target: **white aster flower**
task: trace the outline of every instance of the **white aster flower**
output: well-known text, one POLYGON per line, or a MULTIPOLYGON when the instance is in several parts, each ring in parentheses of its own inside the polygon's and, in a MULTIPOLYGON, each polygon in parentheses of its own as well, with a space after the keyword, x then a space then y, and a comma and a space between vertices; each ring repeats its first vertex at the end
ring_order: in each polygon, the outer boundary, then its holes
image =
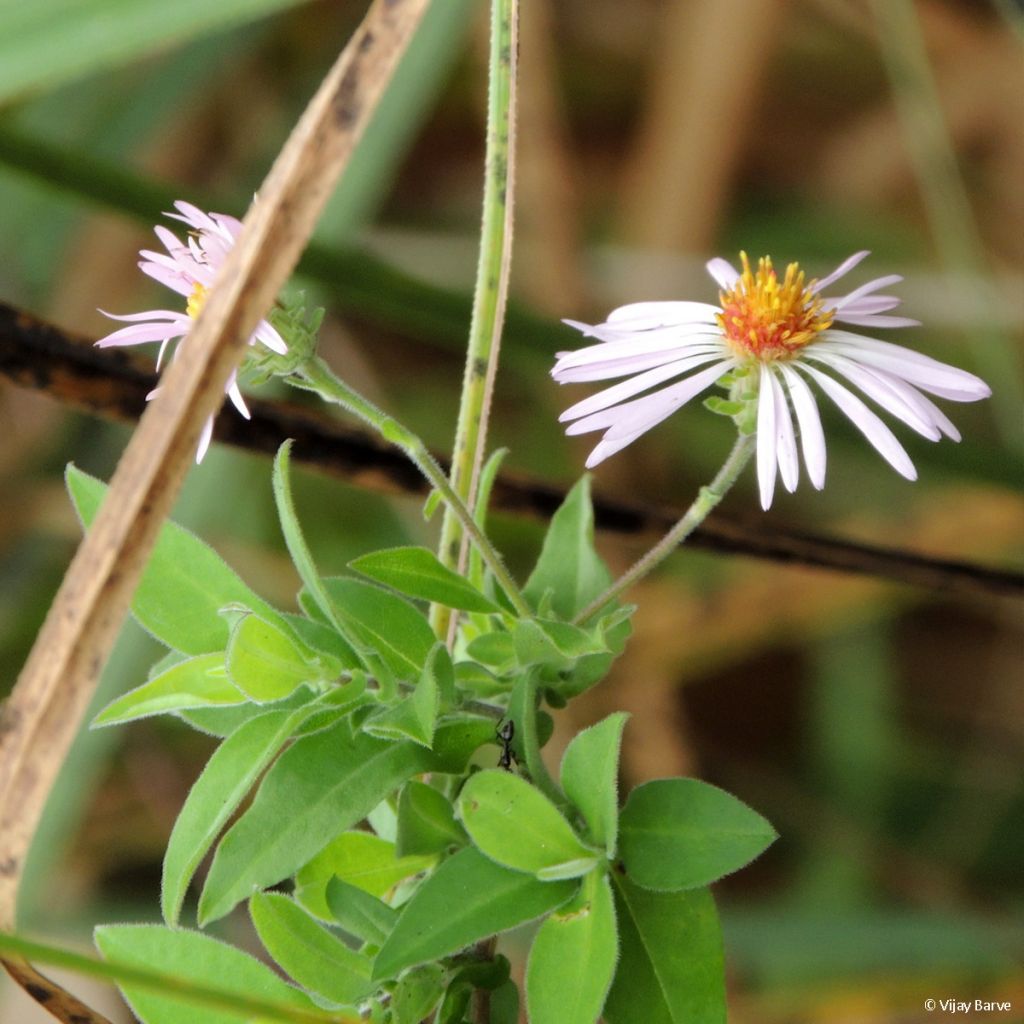
POLYGON ((914 326, 918 321, 888 314, 901 300, 878 292, 902 279, 897 274, 877 278, 840 297, 827 297, 823 292, 869 255, 859 251, 824 278, 807 283, 797 263, 790 263, 781 281, 767 257, 753 271, 742 253, 742 272, 720 257, 706 265, 720 288, 720 305, 686 301, 639 302, 614 309, 605 323, 594 325, 565 321, 599 343, 571 352, 559 353, 551 375, 560 383, 628 378, 568 408, 560 417, 570 435, 602 430, 604 434, 585 462, 589 469, 632 442, 731 372, 756 390, 757 467, 761 504, 766 510, 772 502, 777 474, 788 491, 795 491, 799 476, 798 440, 810 482, 820 490, 825 480, 826 448, 818 407, 809 384, 816 384, 891 465, 907 479, 916 479, 915 467, 894 433, 849 385, 929 440, 961 439, 957 429, 925 393, 954 401, 974 401, 990 396, 990 388, 976 376, 909 349, 834 326, 839 323, 870 329, 914 326))
MULTIPOLYGON (((142 249, 139 267, 145 274, 187 298, 185 312, 158 309, 135 314, 117 315, 100 310, 107 317, 131 324, 96 341, 98 347, 125 346, 156 342, 160 343, 156 367, 159 371, 168 345, 187 334, 203 306, 209 288, 241 231, 241 222, 228 215, 204 212, 188 202, 178 201, 174 205, 178 212, 166 214, 190 227, 187 244, 183 244, 173 232, 159 225, 153 229, 167 253, 142 249)), ((289 348, 278 331, 267 320, 261 320, 249 339, 249 345, 261 344, 278 354, 286 354, 289 348)), ((239 412, 248 419, 250 414, 237 383, 237 374, 233 371, 224 390, 239 412)), ((213 429, 213 416, 204 424, 195 461, 201 462, 209 446, 213 429)), ((146 398, 151 399, 159 389, 154 389, 146 398)))

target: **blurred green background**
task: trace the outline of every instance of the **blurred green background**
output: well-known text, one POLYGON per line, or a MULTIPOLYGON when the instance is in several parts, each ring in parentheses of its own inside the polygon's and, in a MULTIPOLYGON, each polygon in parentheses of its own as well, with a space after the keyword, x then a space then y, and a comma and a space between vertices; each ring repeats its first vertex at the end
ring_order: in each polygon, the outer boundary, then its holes
MULTIPOLYGON (((874 254, 849 282, 899 271, 906 310, 926 325, 894 338, 982 375, 995 387, 991 402, 949 409, 966 440, 934 446, 899 429, 921 475, 913 486, 892 473, 840 417, 828 417, 829 483, 821 494, 805 486, 761 517, 749 479, 726 502, 724 514, 1017 569, 1024 560, 1020 350, 1024 308, 1024 29, 1018 4, 974 0, 528 0, 522 30, 514 302, 521 314, 507 334, 492 439, 512 449, 507 465, 566 486, 579 475, 588 442, 564 440, 556 416, 582 389, 560 394, 547 375, 555 349, 579 342, 558 318, 596 319, 627 300, 715 297, 702 263, 740 250, 801 262, 818 276, 859 247, 874 254)), ((890 1024, 928 1020, 924 998, 1010 999, 1024 1021, 1024 624, 1018 603, 948 598, 891 583, 685 551, 637 590, 636 635, 609 680, 561 714, 552 753, 577 729, 620 707, 632 712, 624 756, 625 788, 652 777, 692 773, 727 788, 773 820, 782 837, 758 863, 716 887, 726 932, 732 1020, 741 1024, 890 1024)), ((0 299, 93 338, 111 329, 96 307, 124 313, 168 303, 134 265, 170 194, 240 216, 306 101, 367 6, 356 0, 0 0, 0 299)), ((444 450, 454 429, 467 308, 475 264, 482 170, 487 14, 484 0, 436 0, 316 238, 328 254, 300 284, 329 310, 321 350, 341 373, 444 450)), ((175 816, 212 743, 179 725, 155 720, 80 737, 47 812, 23 898, 23 927, 37 935, 84 948, 95 922, 156 917, 160 856, 175 816)), ((0 382, 0 688, 12 685, 80 535, 60 480, 66 461, 109 477, 128 432, 0 382)), ((267 461, 217 447, 190 476, 176 515, 210 541, 268 598, 289 607, 297 586, 273 517, 267 461)), ((683 506, 729 448, 729 426, 696 405, 599 468, 594 486, 606 495, 683 506)), ((301 513, 323 570, 333 573, 372 546, 434 541, 415 501, 387 500, 309 473, 296 480, 301 513)), ((129 623, 103 679, 100 703, 141 681, 156 646, 129 623)), ((541 537, 537 525, 496 517, 493 530, 516 571, 526 572, 541 537)), ((25 997, 0 988, 0 1021, 36 1020, 25 997)), ((641 552, 635 543, 600 536, 601 550, 620 571, 641 552)), ((94 992, 116 1020, 129 1019, 112 993, 94 992)), ((240 914, 222 932, 252 946, 240 914)))

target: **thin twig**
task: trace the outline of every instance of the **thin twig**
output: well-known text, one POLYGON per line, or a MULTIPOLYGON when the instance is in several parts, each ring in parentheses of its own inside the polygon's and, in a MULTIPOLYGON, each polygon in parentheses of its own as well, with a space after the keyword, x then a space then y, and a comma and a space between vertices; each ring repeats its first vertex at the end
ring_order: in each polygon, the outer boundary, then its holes
POLYGON ((83 715, 160 526, 180 488, 205 419, 222 405, 225 382, 245 351, 248 338, 295 265, 319 215, 366 126, 400 56, 426 8, 427 0, 377 0, 329 73, 282 150, 246 218, 241 237, 225 261, 182 352, 165 373, 160 393, 147 409, 114 474, 106 501, 73 561, 0 720, 0 929, 14 928, 17 893, 27 851, 54 780, 83 715))
MULTIPOLYGON (((688 540, 689 547, 882 578, 946 593, 995 597, 1024 598, 1024 573, 859 543, 757 523, 730 519, 716 512, 688 540)), ((60 401, 112 419, 133 423, 145 406, 145 395, 155 386, 155 376, 121 350, 95 350, 89 342, 0 303, 0 375, 21 386, 38 389, 60 401)), ((218 417, 215 435, 218 440, 249 451, 273 455, 285 438, 295 438, 294 461, 376 493, 423 496, 427 491, 422 475, 405 456, 370 433, 294 404, 251 399, 252 420, 246 422, 228 409, 218 417)), ((683 514, 678 508, 643 505, 599 495, 595 497, 595 523, 600 531, 644 539, 664 534, 683 514)), ((493 511, 547 521, 565 498, 564 489, 525 476, 506 473, 498 477, 492 497, 493 511)), ((447 469, 447 460, 437 455, 438 464, 447 469)))

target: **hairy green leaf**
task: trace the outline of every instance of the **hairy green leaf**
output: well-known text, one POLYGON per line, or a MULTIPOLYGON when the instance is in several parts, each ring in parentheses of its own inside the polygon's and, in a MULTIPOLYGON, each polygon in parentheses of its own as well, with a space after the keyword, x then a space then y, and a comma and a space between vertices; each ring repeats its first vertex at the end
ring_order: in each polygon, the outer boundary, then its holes
POLYGON ((244 704, 248 699, 226 675, 223 653, 212 653, 191 658, 173 665, 144 684, 116 699, 97 715, 91 725, 100 726, 121 723, 152 715, 200 707, 220 707, 244 704))
POLYGON ((686 889, 706 885, 744 866, 766 849, 778 835, 767 821, 746 805, 721 789, 695 779, 673 778, 645 783, 632 791, 620 815, 620 858, 631 881, 644 888, 663 891, 686 889))
POLYGON ((376 896, 336 876, 327 881, 325 893, 327 906, 334 921, 346 932, 359 939, 380 946, 386 939, 398 918, 398 912, 376 896))
POLYGON ((651 892, 631 884, 627 878, 614 873, 613 879, 620 952, 618 967, 603 1011, 608 1024, 726 1024, 726 1009, 724 966, 721 932, 713 900, 706 889, 666 893, 651 892))
POLYGON ((583 881, 580 891, 575 898, 549 915, 540 926, 530 951, 526 975, 527 1004, 531 1024, 592 1024, 599 1017, 614 974, 618 944, 612 893, 606 874, 592 871, 583 881))
POLYGON ((254 614, 247 614, 240 617, 232 629, 226 653, 226 668, 231 681, 245 694, 257 703, 266 703, 286 698, 304 683, 317 682, 322 677, 319 670, 308 663, 303 653, 289 634, 254 614))
POLYGON ((289 975, 305 988, 338 1004, 352 1006, 369 994, 374 987, 370 981, 371 959, 352 950, 320 924, 290 898, 278 893, 257 893, 250 898, 249 908, 253 923, 261 941, 274 961, 289 975))
POLYGON ((388 743, 361 733, 352 736, 347 721, 297 740, 275 763, 262 781, 252 805, 224 836, 216 852, 200 900, 200 923, 218 919, 255 891, 283 880, 307 862, 324 844, 324 837, 354 825, 411 775, 429 769, 429 753, 411 743, 388 743))
POLYGON ((457 952, 480 940, 533 920, 549 912, 571 897, 577 887, 572 881, 541 882, 529 875, 501 867, 472 847, 467 847, 444 862, 422 884, 404 908, 397 924, 376 958, 374 972, 376 979, 394 978, 406 968, 433 961, 457 952))
POLYGON ((604 848, 609 857, 615 853, 618 825, 618 777, 619 755, 622 734, 628 715, 620 712, 610 715, 601 722, 579 733, 568 745, 561 764, 561 783, 566 794, 583 816, 593 841, 604 848))
MULTIPOLYGON (((196 655, 225 650, 229 637, 229 624, 218 613, 227 606, 240 606, 257 613, 267 620, 283 624, 281 615, 254 593, 221 558, 216 552, 190 532, 172 522, 163 525, 132 602, 132 612, 142 626, 164 644, 185 654, 196 655)), ((79 517, 87 528, 91 524, 107 491, 107 485, 69 464, 66 475, 67 486, 79 517)))
POLYGON ((434 553, 424 547, 401 547, 374 552, 360 557, 349 563, 351 568, 408 596, 442 604, 452 608, 469 611, 498 613, 502 610, 464 578, 445 566, 434 553))
POLYGON ((397 849, 401 855, 414 854, 433 854, 442 852, 452 845, 463 845, 468 837, 455 818, 453 808, 447 797, 427 784, 411 779, 401 791, 398 802, 397 849))
MULTIPOLYGON (((105 959, 128 966, 148 968, 230 992, 309 1010, 316 1007, 306 994, 287 984, 269 968, 248 954, 212 937, 189 930, 171 929, 156 925, 103 925, 95 928, 95 942, 105 959)), ((200 1011, 194 1001, 127 984, 119 986, 135 1014, 146 1024, 193 1024, 200 1019, 206 1024, 246 1024, 253 1019, 251 1011, 241 1010, 234 1012, 205 1008, 200 1011)))

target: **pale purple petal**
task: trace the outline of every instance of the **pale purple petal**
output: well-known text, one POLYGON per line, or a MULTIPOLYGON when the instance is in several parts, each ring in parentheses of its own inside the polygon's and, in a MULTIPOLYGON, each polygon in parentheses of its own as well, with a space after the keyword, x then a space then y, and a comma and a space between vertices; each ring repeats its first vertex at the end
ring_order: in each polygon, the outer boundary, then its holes
POLYGON ((616 404, 687 371, 712 361, 720 357, 720 353, 716 352, 670 362, 632 377, 627 380, 599 392, 579 402, 565 410, 558 418, 562 422, 573 420, 616 404))
POLYGON ((102 309, 97 309, 101 314, 111 319, 128 322, 136 322, 160 319, 189 321, 189 317, 179 311, 165 310, 151 310, 138 313, 121 315, 112 314, 102 309))
POLYGON ((826 298, 821 301, 837 310, 842 310, 851 303, 869 295, 879 289, 903 280, 901 275, 888 275, 873 280, 853 290, 846 295, 839 298, 826 298))
POLYGON ((251 415, 237 383, 236 374, 233 372, 226 386, 225 390, 228 397, 243 417, 247 419, 251 419, 251 415))
POLYGON ((916 480, 917 474, 912 462, 902 445, 884 422, 850 391, 825 374, 806 364, 797 364, 813 378, 838 407, 894 469, 909 480, 916 480))
POLYGON ((799 465, 795 434, 788 404, 781 384, 775 372, 769 367, 769 377, 772 388, 772 396, 775 407, 775 416, 777 439, 777 455, 780 474, 784 485, 791 494, 795 491, 799 481, 799 465))
POLYGON ((729 291, 734 287, 740 276, 739 271, 728 261, 720 257, 715 257, 706 263, 706 269, 723 291, 729 291))
POLYGON ((680 356, 687 355, 692 346, 709 343, 721 343, 721 335, 712 333, 682 335, 675 329, 638 332, 623 340, 607 341, 567 353, 556 363, 556 371, 578 366, 613 360, 657 353, 676 353, 680 356))
POLYGON ((882 376, 868 368, 859 365, 852 359, 822 350, 817 353, 808 350, 805 359, 823 363, 848 380, 881 406, 923 436, 933 441, 938 441, 942 435, 911 395, 912 387, 893 375, 882 376))
POLYGON ((913 318, 898 316, 863 315, 844 313, 836 317, 837 321, 853 325, 874 328, 896 328, 920 326, 922 322, 913 318))
POLYGON ((899 306, 902 300, 896 296, 883 295, 879 296, 866 296, 844 306, 842 320, 848 316, 856 316, 873 315, 889 311, 899 306))
POLYGON ((824 487, 827 457, 824 434, 816 402, 810 389, 801 376, 787 364, 783 363, 779 367, 786 381, 790 398, 797 416, 800 430, 800 443, 809 478, 816 489, 820 490, 824 487))
POLYGON ((95 342, 96 347, 102 348, 120 346, 126 346, 156 342, 163 342, 186 334, 190 325, 187 316, 184 323, 179 321, 172 322, 154 321, 135 324, 117 330, 95 342))
POLYGON ((865 250, 854 254, 840 264, 835 270, 825 277, 813 283, 813 290, 819 293, 824 289, 842 277, 861 262, 865 258, 869 255, 869 251, 865 250))

